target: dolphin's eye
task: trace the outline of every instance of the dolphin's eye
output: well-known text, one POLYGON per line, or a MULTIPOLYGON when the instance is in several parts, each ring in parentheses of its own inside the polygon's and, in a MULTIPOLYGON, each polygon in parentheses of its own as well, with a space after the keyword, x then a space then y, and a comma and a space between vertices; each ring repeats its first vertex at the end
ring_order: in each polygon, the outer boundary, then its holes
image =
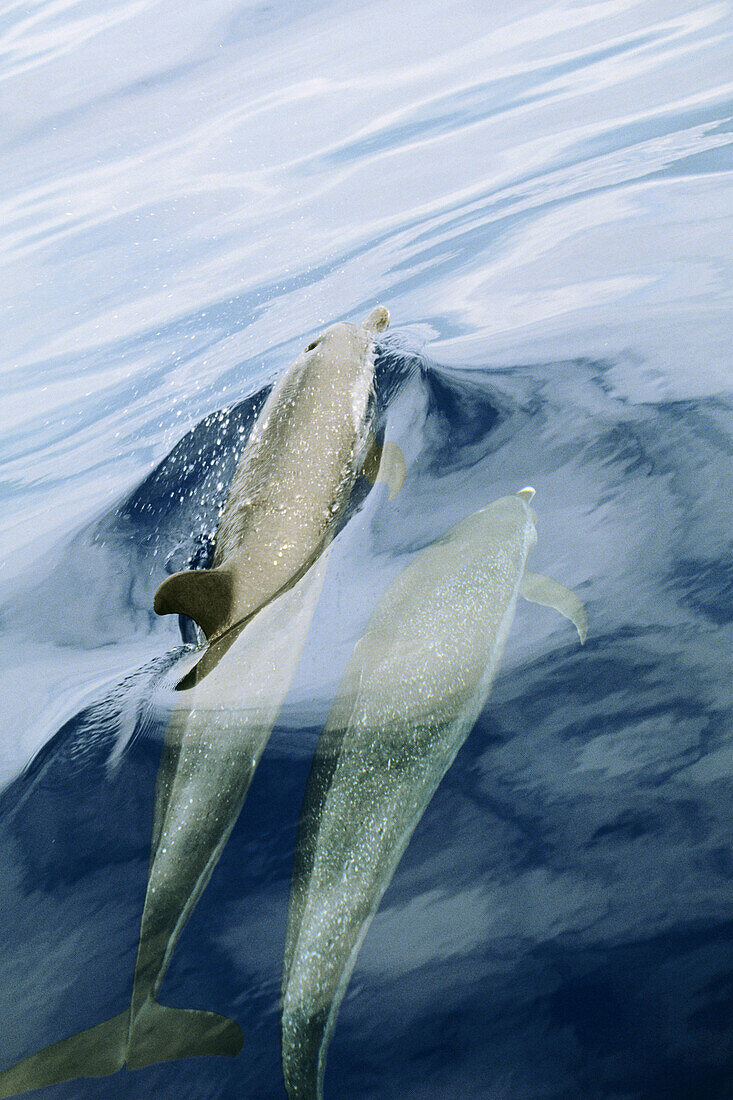
POLYGON ((306 346, 305 351, 306 353, 311 351, 315 349, 321 341, 321 338, 319 337, 306 346))

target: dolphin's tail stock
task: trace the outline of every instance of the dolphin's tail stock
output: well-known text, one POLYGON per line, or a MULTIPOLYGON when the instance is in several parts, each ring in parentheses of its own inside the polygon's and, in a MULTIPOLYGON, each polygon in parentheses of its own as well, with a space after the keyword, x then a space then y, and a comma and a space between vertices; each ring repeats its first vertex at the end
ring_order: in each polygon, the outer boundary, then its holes
POLYGON ((212 671, 238 638, 253 616, 249 615, 217 638, 214 642, 210 643, 198 661, 175 686, 178 691, 187 690, 193 687, 212 671))
POLYGON ((55 1043, 24 1059, 0 1074, 0 1100, 28 1091, 80 1077, 99 1077, 114 1074, 124 1066, 134 1069, 181 1058, 218 1055, 236 1056, 242 1048, 243 1037, 237 1022, 212 1012, 171 1008, 149 1000, 138 1013, 131 1033, 128 1010, 100 1024, 55 1043))

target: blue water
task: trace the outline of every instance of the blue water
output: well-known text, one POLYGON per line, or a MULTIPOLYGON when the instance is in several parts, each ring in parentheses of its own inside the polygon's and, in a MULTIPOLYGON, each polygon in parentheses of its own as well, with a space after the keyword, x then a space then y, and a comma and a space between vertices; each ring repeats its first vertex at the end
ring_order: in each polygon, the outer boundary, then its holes
POLYGON ((160 995, 164 1004, 204 1007, 236 1018, 245 1036, 237 1059, 195 1059, 51 1087, 39 1097, 280 1097, 278 999, 293 848, 310 757, 344 665, 379 596, 416 551, 471 511, 530 482, 537 489, 538 542, 531 565, 576 589, 589 610, 587 645, 549 609, 521 605, 487 706, 416 830, 361 950, 329 1051, 326 1097, 715 1098, 729 1095, 733 1069, 731 626, 731 158, 730 9, 726 4, 644 0, 472 3, 173 3, 150 0, 46 0, 7 6, 0 19, 3 170, 0 227, 3 298, 0 521, 0 1067, 123 1010, 129 998, 148 860, 154 785, 167 714, 158 689, 191 637, 152 612, 152 595, 165 574, 203 556, 243 438, 269 386, 316 330, 335 319, 360 320, 377 301, 389 306, 393 324, 379 351, 379 387, 388 433, 408 460, 405 487, 392 503, 379 487, 356 507, 333 546, 327 580, 297 675, 230 842, 178 945, 160 995))

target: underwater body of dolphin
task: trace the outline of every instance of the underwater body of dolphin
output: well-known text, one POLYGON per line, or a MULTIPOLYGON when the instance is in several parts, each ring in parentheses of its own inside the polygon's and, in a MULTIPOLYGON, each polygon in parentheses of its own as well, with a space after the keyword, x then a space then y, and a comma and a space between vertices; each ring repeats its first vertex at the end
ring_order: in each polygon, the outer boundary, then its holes
POLYGON ((263 609, 204 682, 197 686, 169 723, 157 780, 150 863, 130 1005, 118 1016, 57 1042, 0 1073, 0 1099, 81 1076, 94 1077, 195 1055, 238 1055, 243 1037, 237 1022, 212 1012, 166 1007, 156 999, 175 945, 219 858, 236 821, 296 667, 323 582, 329 553, 328 549, 299 582, 263 609))
POLYGON ((526 571, 526 556, 537 538, 530 502, 535 490, 524 489, 470 516, 417 555, 384 595, 354 650, 315 755, 304 798, 289 905, 282 989, 282 1066, 290 1100, 321 1097, 327 1048, 361 943, 412 834, 438 786, 484 706, 513 620, 518 596, 553 607, 572 620, 584 642, 587 619, 579 597, 555 581, 526 571))
POLYGON ((395 478, 401 484, 405 469, 400 450, 386 446, 383 463, 370 428, 374 374, 374 335, 389 326, 389 312, 377 306, 359 326, 341 322, 331 326, 309 344, 276 385, 258 417, 237 468, 216 532, 212 569, 178 572, 162 582, 155 596, 154 609, 159 614, 177 613, 189 616, 200 626, 209 644, 206 653, 178 686, 187 689, 209 672, 253 615, 302 576, 333 536, 357 476, 362 469, 372 481, 377 476, 389 481, 390 460, 397 463, 395 478))

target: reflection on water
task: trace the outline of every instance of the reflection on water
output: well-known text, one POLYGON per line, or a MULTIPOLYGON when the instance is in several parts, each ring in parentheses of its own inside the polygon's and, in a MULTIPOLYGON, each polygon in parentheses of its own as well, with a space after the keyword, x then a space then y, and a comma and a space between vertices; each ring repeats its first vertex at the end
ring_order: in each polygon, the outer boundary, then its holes
MULTIPOLYGON (((493 13, 483 5, 277 5, 90 2, 10 8, 0 28, 5 150, 2 211, 4 281, 0 609, 1 1067, 128 1008, 147 881, 156 774, 173 698, 169 687, 187 659, 177 623, 155 619, 151 598, 165 574, 205 560, 240 449, 272 383, 321 321, 362 318, 377 301, 388 301, 397 326, 377 363, 382 421, 407 458, 406 485, 394 502, 364 486, 333 546, 320 601, 292 685, 226 849, 178 942, 159 994, 163 1005, 206 1008, 238 1021, 245 1041, 239 1058, 184 1060, 82 1084, 84 1097, 281 1095, 278 1001, 298 816, 316 742, 353 649, 380 599, 416 554, 469 514, 532 480, 541 528, 531 567, 571 585, 588 607, 592 630, 581 650, 549 611, 520 604, 490 699, 416 828, 361 948, 329 1051, 325 1095, 724 1096, 730 1040, 730 505, 729 296, 729 97, 725 6, 705 1, 522 2, 493 13)), ((51 1087, 44 1096, 78 1096, 78 1082, 51 1087)))

